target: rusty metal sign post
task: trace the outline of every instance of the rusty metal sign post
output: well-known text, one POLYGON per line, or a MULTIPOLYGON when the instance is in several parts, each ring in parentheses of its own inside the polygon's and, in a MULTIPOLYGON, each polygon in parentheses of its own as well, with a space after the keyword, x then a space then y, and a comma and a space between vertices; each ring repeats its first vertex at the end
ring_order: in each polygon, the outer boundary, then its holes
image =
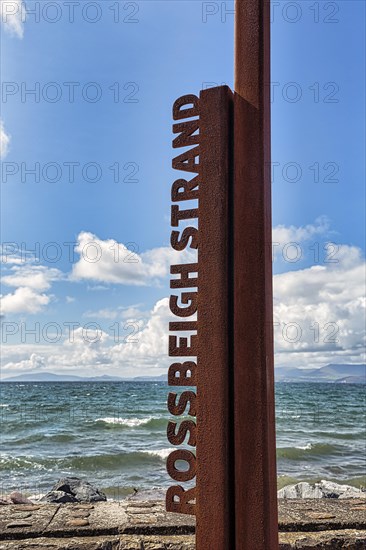
POLYGON ((167 489, 166 510, 197 515, 196 550, 278 550, 278 527, 276 475, 274 393, 272 290, 270 157, 270 5, 267 0, 236 0, 236 47, 235 92, 224 86, 203 91, 198 96, 188 95, 178 99, 173 106, 173 147, 181 149, 173 161, 173 168, 184 174, 172 186, 172 226, 171 245, 175 250, 198 249, 198 264, 183 264, 172 266, 170 309, 177 319, 170 324, 169 353, 175 360, 169 368, 168 383, 182 392, 169 392, 168 409, 172 415, 190 417, 168 424, 168 440, 175 445, 187 444, 193 449, 179 448, 173 451, 167 461, 168 473, 178 484, 167 489), (197 313, 197 322, 186 319, 197 313))

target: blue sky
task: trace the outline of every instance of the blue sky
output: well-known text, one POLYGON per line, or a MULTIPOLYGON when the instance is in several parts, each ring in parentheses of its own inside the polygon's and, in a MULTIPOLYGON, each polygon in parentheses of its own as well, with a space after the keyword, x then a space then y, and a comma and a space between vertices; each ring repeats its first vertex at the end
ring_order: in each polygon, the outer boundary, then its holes
MULTIPOLYGON (((2 243, 8 243, 3 266, 3 376, 42 369, 56 372, 105 373, 125 376, 165 372, 166 364, 167 309, 170 224, 170 187, 175 175, 171 169, 171 107, 176 98, 186 93, 198 93, 205 85, 233 84, 233 2, 167 1, 76 2, 72 18, 68 3, 25 1, 27 15, 17 0, 2 0, 2 181, 2 243), (136 253, 135 262, 112 262, 110 248, 123 254, 123 244, 136 253), (103 254, 103 262, 85 262, 82 252, 92 241, 103 254), (83 328, 89 322, 100 328, 93 343, 83 328), (74 341, 70 343, 64 323, 75 323, 74 341), (40 338, 25 333, 39 322, 40 338), (38 162, 39 182, 29 172, 38 162), (125 336, 136 331, 136 342, 124 341, 125 336), (112 337, 118 323, 121 338, 112 337), (20 254, 21 244, 31 254, 20 254), (37 96, 25 92, 37 88, 37 96), (63 329, 58 338, 56 325, 63 329)), ((276 365, 318 366, 331 362, 361 362, 364 339, 363 287, 364 249, 364 191, 365 109, 364 100, 365 4, 360 1, 272 2, 272 146, 275 291, 276 365)))

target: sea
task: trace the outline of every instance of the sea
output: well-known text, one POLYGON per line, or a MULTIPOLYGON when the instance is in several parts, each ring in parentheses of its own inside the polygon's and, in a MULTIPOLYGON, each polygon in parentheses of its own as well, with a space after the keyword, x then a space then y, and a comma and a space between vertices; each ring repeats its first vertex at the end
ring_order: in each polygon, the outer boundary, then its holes
MULTIPOLYGON (((50 490, 60 477, 74 476, 87 480, 106 493, 108 498, 120 500, 137 491, 167 487, 172 483, 166 471, 165 460, 173 448, 166 439, 166 428, 170 417, 166 405, 168 386, 162 382, 54 382, 20 383, 0 383, 1 400, 0 409, 1 436, 0 461, 2 495, 17 490, 34 498, 38 498, 50 490)), ((278 488, 300 481, 314 482, 323 479, 360 487, 366 487, 366 415, 365 386, 360 384, 278 383, 276 387, 276 411, 278 488)))

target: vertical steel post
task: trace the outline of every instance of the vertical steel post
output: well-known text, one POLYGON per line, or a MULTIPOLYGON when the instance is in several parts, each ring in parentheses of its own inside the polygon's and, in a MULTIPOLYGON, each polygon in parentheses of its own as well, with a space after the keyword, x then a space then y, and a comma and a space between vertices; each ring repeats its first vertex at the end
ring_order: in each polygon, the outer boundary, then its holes
POLYGON ((198 307, 197 414, 197 504, 196 545, 198 550, 228 550, 234 548, 233 479, 232 398, 230 391, 232 387, 230 336, 230 306, 229 299, 230 277, 230 197, 232 164, 231 160, 231 135, 233 94, 227 86, 202 91, 200 97, 200 179, 199 188, 198 307))
POLYGON ((198 333, 197 394, 197 517, 196 550, 278 550, 278 525, 276 479, 273 344, 270 159, 270 6, 268 0, 236 0, 236 66, 234 95, 226 86, 201 92, 199 114, 199 162, 198 333))
POLYGON ((271 235, 270 126, 270 2, 266 0, 236 0, 235 49, 234 140, 233 231, 233 335, 235 484, 235 550, 278 550, 278 524, 276 478, 273 342, 272 268, 271 235))

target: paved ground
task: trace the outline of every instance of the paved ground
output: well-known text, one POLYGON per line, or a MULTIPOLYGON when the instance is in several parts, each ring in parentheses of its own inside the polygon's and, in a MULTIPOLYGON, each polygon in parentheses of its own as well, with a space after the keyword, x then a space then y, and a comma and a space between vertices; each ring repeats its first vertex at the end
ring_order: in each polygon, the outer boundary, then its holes
MULTIPOLYGON (((13 505, 0 507, 0 550, 187 550, 194 550, 194 517, 165 513, 163 502, 124 502, 103 502, 92 505, 85 504, 41 505, 13 505)), ((341 549, 357 550, 366 548, 366 500, 326 500, 292 500, 280 502, 280 511, 279 524, 281 550, 341 549)))

